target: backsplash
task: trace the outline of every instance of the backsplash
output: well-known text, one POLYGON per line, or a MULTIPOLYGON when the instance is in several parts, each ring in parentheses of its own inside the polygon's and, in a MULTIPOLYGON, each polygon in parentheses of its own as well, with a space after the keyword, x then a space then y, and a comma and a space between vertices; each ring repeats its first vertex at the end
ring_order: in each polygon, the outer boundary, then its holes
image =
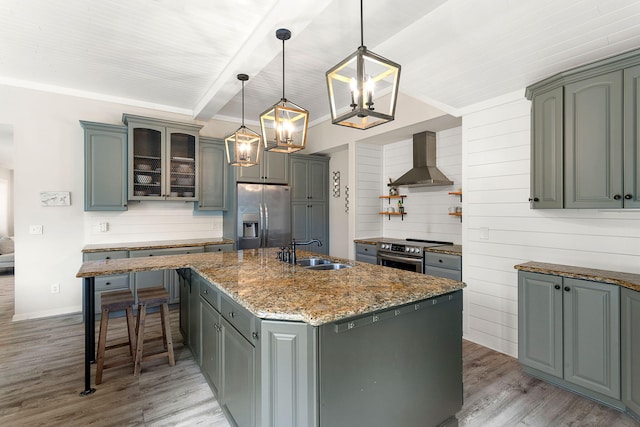
POLYGON ((85 244, 167 240, 199 238, 211 238, 222 237, 223 219, 221 212, 199 212, 193 210, 193 203, 158 201, 144 201, 140 202, 129 202, 128 211, 120 212, 85 212, 84 220, 85 234, 85 244), (100 223, 108 222, 108 231, 100 232, 100 223))
MULTIPOLYGON (((437 164, 439 169, 450 179, 455 183, 451 186, 423 187, 399 187, 399 193, 407 196, 403 202, 407 214, 402 220, 399 216, 391 217, 382 217, 382 233, 384 237, 405 238, 414 238, 449 241, 456 243, 461 243, 462 237, 462 229, 460 218, 448 215, 449 207, 462 206, 459 196, 448 195, 452 191, 458 191, 461 186, 462 178, 462 128, 458 127, 453 129, 437 132, 437 164)), ((382 160, 382 181, 381 194, 389 194, 387 185, 389 178, 396 179, 412 167, 412 139, 402 141, 383 146, 382 160)), ((387 208, 387 200, 380 200, 380 208, 387 208)), ((390 200, 397 212, 397 200, 390 200)))

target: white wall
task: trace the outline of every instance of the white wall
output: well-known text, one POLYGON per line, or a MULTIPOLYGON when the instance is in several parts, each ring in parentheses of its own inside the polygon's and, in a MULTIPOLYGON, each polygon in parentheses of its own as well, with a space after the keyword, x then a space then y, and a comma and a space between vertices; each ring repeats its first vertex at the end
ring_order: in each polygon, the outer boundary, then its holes
MULTIPOLYGON (((383 152, 382 146, 362 143, 354 144, 355 156, 355 186, 351 190, 350 214, 355 218, 355 238, 377 237, 382 236, 381 218, 379 214, 380 210, 380 202, 379 198, 381 185, 382 157, 383 152)), ((348 242, 353 246, 353 242, 348 242)))
MULTIPOLYGON (((448 208, 452 206, 461 205, 459 197, 447 194, 451 191, 458 191, 462 184, 462 127, 436 132, 437 149, 436 162, 438 168, 455 184, 448 186, 422 187, 400 187, 400 193, 407 196, 403 202, 407 215, 402 219, 396 216, 391 218, 382 216, 382 235, 386 237, 401 238, 412 238, 449 241, 459 244, 462 238, 460 218, 448 215, 448 208)), ((397 179, 412 167, 413 149, 413 141, 410 139, 383 146, 383 164, 382 181, 379 188, 380 195, 388 193, 388 178, 397 179)), ((388 205, 389 200, 382 200, 379 206, 384 211, 388 205)), ((391 200, 391 206, 396 205, 397 200, 391 200)))
POLYGON ((348 149, 346 146, 344 149, 331 153, 329 165, 329 215, 331 222, 329 229, 329 254, 333 256, 347 258, 349 257, 349 246, 343 236, 349 235, 349 215, 345 208, 345 198, 347 195, 344 188, 349 186, 349 164, 348 149), (333 180, 333 176, 334 172, 339 172, 340 176, 339 197, 334 197, 333 180))
POLYGON ((468 339, 511 355, 517 356, 517 273, 512 266, 529 261, 547 262, 636 273, 640 273, 640 210, 596 210, 592 209, 532 210, 529 206, 530 138, 530 102, 523 98, 524 90, 489 102, 463 117, 463 279, 467 285, 464 294, 464 336, 468 339), (488 239, 480 239, 480 231, 488 232, 488 239))
POLYGON ((0 236, 13 236, 14 231, 13 218, 13 169, 5 169, 0 167, 0 236))
MULTIPOLYGON (((83 131, 78 121, 83 120, 115 124, 121 124, 122 112, 180 121, 193 122, 190 117, 158 111, 4 86, 0 86, 0 121, 13 127, 15 232, 16 263, 15 270, 15 320, 81 311, 81 280, 74 278, 82 262, 81 250, 85 243, 112 241, 128 241, 221 236, 222 224, 219 213, 205 214, 193 214, 192 205, 179 202, 159 205, 149 201, 131 205, 128 212, 91 214, 83 212, 83 131), (72 203, 70 207, 42 207, 39 203, 39 192, 50 190, 70 191, 72 203), (99 222, 104 220, 111 224, 109 233, 99 233, 96 228, 99 222), (28 228, 32 225, 43 225, 43 235, 29 235, 28 228), (50 294, 50 285, 60 283, 60 294, 50 294)), ((220 137, 236 129, 238 124, 212 121, 205 124, 200 135, 220 137)))

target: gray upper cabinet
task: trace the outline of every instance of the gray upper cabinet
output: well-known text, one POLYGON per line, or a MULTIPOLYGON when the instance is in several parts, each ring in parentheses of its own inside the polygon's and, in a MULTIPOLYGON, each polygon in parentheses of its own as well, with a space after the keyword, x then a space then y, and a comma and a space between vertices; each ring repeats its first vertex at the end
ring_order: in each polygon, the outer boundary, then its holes
MULTIPOLYGON (((597 399, 620 399, 620 288, 614 285, 528 272, 519 272, 519 360, 525 366, 552 377, 558 377, 557 383, 597 399)), ((611 405, 616 403, 612 400, 608 400, 611 405)))
POLYGON ((329 220, 327 195, 328 191, 328 158, 316 156, 298 155, 290 155, 291 193, 291 205, 292 239, 303 241, 317 239, 323 243, 322 248, 315 245, 306 246, 302 249, 325 254, 328 253, 329 220))
POLYGON ((284 153, 270 152, 265 150, 261 153, 260 160, 260 164, 252 167, 240 167, 236 168, 236 180, 240 182, 288 184, 289 180, 288 154, 284 153))
POLYGON ((637 327, 640 325, 640 293, 627 289, 621 289, 621 318, 622 322, 621 327, 622 345, 621 349, 622 373, 622 402, 636 414, 640 414, 640 362, 640 328, 637 327))
POLYGON ((532 208, 563 208, 563 202, 563 102, 563 88, 559 87, 535 96, 532 103, 532 128, 531 161, 532 166, 531 179, 531 195, 529 200, 532 208))
POLYGON ((623 208, 623 169, 622 132, 623 128, 622 113, 622 80, 623 72, 619 71, 579 81, 565 86, 565 208, 623 208))
POLYGON ((624 208, 640 208, 640 175, 637 170, 640 168, 640 66, 636 66, 624 69, 624 121, 625 125, 624 130, 624 208))
POLYGON ((640 154, 638 148, 640 117, 639 104, 640 50, 623 54, 558 74, 529 86, 525 95, 532 100, 532 120, 531 191, 530 200, 532 208, 589 208, 593 209, 624 208, 640 208, 640 177, 637 171, 640 164, 640 154))
POLYGON ((199 157, 199 130, 203 126, 192 124, 168 121, 131 115, 123 113, 123 122, 128 126, 129 178, 128 192, 129 200, 171 200, 194 201, 198 200, 198 188, 199 180, 197 168, 199 157))
POLYGON ((199 165, 198 169, 199 179, 199 198, 195 205, 197 210, 226 210, 228 206, 227 195, 227 190, 228 164, 226 160, 226 156, 224 142, 216 139, 201 137, 199 143, 199 165))
POLYGON ((85 139, 84 143, 85 153, 85 178, 84 211, 127 211, 127 127, 83 121, 80 122, 84 130, 85 139))

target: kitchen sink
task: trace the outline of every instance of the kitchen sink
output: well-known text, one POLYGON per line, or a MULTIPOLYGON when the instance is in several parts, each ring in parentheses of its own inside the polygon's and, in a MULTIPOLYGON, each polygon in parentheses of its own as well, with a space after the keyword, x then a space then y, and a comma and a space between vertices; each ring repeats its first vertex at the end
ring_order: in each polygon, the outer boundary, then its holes
POLYGON ((331 261, 326 259, 318 258, 308 258, 304 259, 301 259, 297 260, 296 264, 305 267, 306 267, 331 264, 331 261))
POLYGON ((320 264, 316 265, 307 267, 306 268, 310 270, 338 270, 347 268, 351 268, 353 266, 349 265, 340 263, 334 263, 328 262, 330 263, 320 264))

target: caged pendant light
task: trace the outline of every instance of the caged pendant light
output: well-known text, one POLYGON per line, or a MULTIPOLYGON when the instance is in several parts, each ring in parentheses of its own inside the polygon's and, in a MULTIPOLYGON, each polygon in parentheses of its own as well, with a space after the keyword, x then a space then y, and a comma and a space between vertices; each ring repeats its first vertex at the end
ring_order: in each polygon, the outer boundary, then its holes
POLYGON ((259 164, 261 148, 261 136, 245 126, 244 117, 244 84, 250 77, 246 74, 238 74, 237 77, 242 83, 242 125, 232 134, 225 138, 226 153, 228 163, 233 166, 249 167, 259 164))
POLYGON ((360 12, 361 44, 355 52, 326 72, 326 76, 332 121, 335 124, 360 129, 367 129, 394 120, 401 66, 370 51, 364 46, 363 27, 363 1, 360 0, 360 12))
POLYGON ((285 60, 284 49, 285 41, 291 38, 291 32, 287 29, 278 29, 275 36, 282 41, 283 55, 282 60, 283 68, 282 91, 282 97, 280 101, 261 114, 260 118, 262 134, 264 139, 264 148, 270 151, 289 153, 299 151, 305 147, 306 141, 308 122, 308 111, 287 100, 285 96, 285 60))

